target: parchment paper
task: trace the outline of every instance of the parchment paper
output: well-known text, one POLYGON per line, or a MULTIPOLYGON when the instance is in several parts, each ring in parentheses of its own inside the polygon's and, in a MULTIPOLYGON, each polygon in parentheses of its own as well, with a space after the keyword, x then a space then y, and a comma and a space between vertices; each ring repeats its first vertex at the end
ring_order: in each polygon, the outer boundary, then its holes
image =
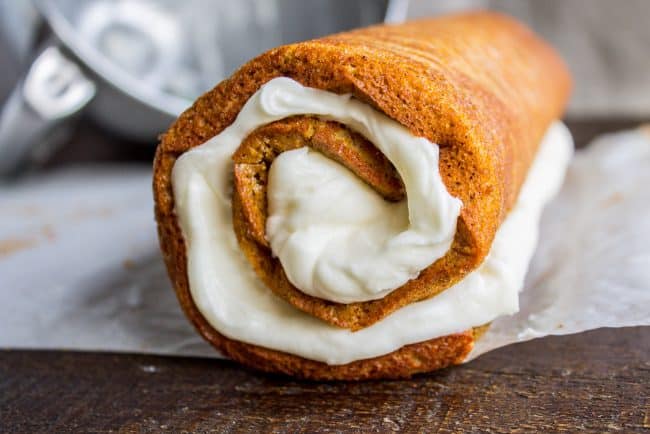
POLYGON ((650 127, 601 136, 574 157, 561 192, 544 212, 538 247, 527 276, 524 289, 520 296, 520 311, 514 315, 495 320, 486 334, 478 341, 469 359, 493 349, 512 343, 549 335, 571 334, 602 327, 616 327, 650 325, 650 127))
MULTIPOLYGON (((216 357, 220 356, 189 326, 178 305, 159 254, 154 223, 149 169, 122 167, 86 167, 40 176, 17 184, 0 186, 0 348, 73 349, 216 357)), ((542 336, 574 333, 601 327, 617 327, 650 324, 650 131, 641 129, 602 136, 574 158, 561 193, 544 212, 540 242, 520 299, 521 311, 516 315, 497 319, 472 352, 470 359, 496 348, 542 336)))

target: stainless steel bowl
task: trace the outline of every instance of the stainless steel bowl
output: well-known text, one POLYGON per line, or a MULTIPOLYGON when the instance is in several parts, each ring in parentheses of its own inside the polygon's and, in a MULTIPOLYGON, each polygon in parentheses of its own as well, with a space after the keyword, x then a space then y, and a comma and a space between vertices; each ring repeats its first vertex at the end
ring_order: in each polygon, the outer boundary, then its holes
POLYGON ((0 174, 14 173, 31 160, 43 157, 55 148, 56 131, 65 127, 73 116, 85 109, 98 122, 111 130, 130 138, 152 144, 157 135, 200 94, 231 73, 245 61, 274 46, 311 38, 384 21, 399 22, 405 18, 408 0, 188 0, 181 2, 174 0, 33 0, 46 25, 46 38, 34 51, 33 61, 5 105, 0 121, 0 174))

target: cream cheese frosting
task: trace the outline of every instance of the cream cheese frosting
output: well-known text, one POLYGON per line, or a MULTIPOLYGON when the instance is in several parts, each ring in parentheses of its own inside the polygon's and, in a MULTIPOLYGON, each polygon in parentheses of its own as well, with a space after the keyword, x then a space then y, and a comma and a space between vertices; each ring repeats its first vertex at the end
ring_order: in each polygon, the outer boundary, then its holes
MULTIPOLYGON (((376 194, 347 170, 314 151, 303 149, 282 153, 271 168, 274 185, 269 186, 269 201, 276 201, 268 223, 272 245, 285 267, 301 249, 289 250, 288 259, 282 259, 286 244, 310 237, 309 229, 302 226, 312 217, 326 228, 327 216, 318 216, 318 203, 297 203, 306 213, 282 212, 295 199, 301 201, 302 190, 292 192, 288 187, 298 181, 309 184, 310 176, 333 177, 349 204, 339 207, 340 199, 323 190, 321 200, 334 200, 331 218, 334 235, 320 234, 315 237, 326 247, 313 256, 321 259, 328 243, 346 242, 348 236, 370 237, 379 232, 381 241, 370 240, 376 258, 393 258, 389 246, 417 246, 424 240, 425 248, 441 256, 449 249, 461 203, 438 186, 437 147, 424 139, 412 136, 404 127, 389 125, 385 140, 388 150, 382 148, 368 130, 382 125, 387 117, 350 97, 304 87, 288 78, 279 78, 268 83, 249 99, 235 122, 214 138, 182 155, 175 164, 172 177, 177 216, 186 244, 190 292, 200 312, 215 329, 229 338, 289 353, 330 364, 341 364, 386 354, 406 345, 462 331, 488 322, 501 315, 515 313, 518 308, 518 294, 536 243, 538 222, 543 206, 559 189, 573 149, 571 137, 564 124, 556 122, 548 130, 515 205, 497 232, 490 253, 482 265, 459 283, 434 297, 402 308, 370 327, 354 332, 327 324, 300 311, 276 296, 259 281, 239 249, 232 229, 231 198, 232 154, 245 136, 259 126, 292 115, 309 114, 342 121, 377 145, 395 165, 406 186, 408 204, 379 204, 376 194), (416 206, 412 193, 435 196, 434 202, 443 208, 416 206), (359 234, 359 221, 371 221, 387 215, 393 221, 376 223, 377 228, 359 234), (421 154, 412 155, 414 143, 421 143, 434 152, 423 158, 421 154), (351 219, 355 199, 371 205, 360 211, 362 217, 351 219), (343 238, 337 238, 340 222, 353 226, 343 238), (357 108, 364 113, 366 124, 350 115, 357 108), (410 171, 410 162, 427 173, 423 175, 410 171), (310 174, 301 178, 301 169, 308 169, 310 174), (402 131, 409 136, 405 143, 402 131)), ((352 275, 331 256, 324 262, 310 260, 304 276, 292 277, 312 282, 312 289, 318 292, 343 280, 349 289, 333 294, 345 300, 362 295, 370 299, 392 289, 386 282, 396 282, 414 275, 410 268, 402 274, 389 272, 377 278, 368 275, 377 271, 359 266, 352 275), (329 273, 332 266, 342 270, 339 275, 329 273)), ((316 179, 312 186, 317 189, 324 185, 316 179)), ((415 274, 432 262, 435 258, 416 269, 415 274)), ((408 253, 397 260, 409 262, 408 253)))
MULTIPOLYGON (((445 254, 453 241, 461 203, 448 193, 438 172, 438 147, 428 141, 414 137, 401 127, 392 140, 376 133, 378 149, 394 148, 389 158, 397 168, 406 186, 407 199, 394 203, 387 201, 344 166, 307 147, 281 153, 273 162, 269 171, 267 235, 274 255, 278 257, 289 280, 304 293, 335 302, 346 303, 379 299, 418 275, 420 271, 445 254)), ((376 118, 369 122, 379 133, 396 122, 371 109, 376 118)), ((341 99, 342 105, 359 106, 359 101, 341 99)))

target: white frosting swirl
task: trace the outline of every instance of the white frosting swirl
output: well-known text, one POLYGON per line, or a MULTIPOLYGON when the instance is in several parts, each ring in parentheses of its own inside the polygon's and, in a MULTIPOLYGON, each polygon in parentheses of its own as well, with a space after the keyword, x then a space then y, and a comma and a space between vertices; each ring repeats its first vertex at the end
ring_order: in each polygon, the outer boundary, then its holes
POLYGON ((278 257, 289 280, 304 293, 335 302, 348 303, 379 299, 405 283, 448 251, 454 238, 462 201, 450 195, 440 176, 438 166, 438 146, 423 138, 414 136, 402 125, 348 95, 339 95, 303 87, 288 78, 279 78, 268 83, 261 91, 261 109, 267 113, 284 117, 295 114, 314 114, 341 122, 366 137, 392 162, 403 181, 407 199, 397 203, 388 202, 343 166, 308 148, 302 148, 280 154, 271 166, 267 193, 269 209, 266 231, 273 253, 278 257))
MULTIPOLYGON (((568 130, 559 122, 549 129, 516 205, 498 231, 490 253, 484 264, 458 284, 431 299, 412 304, 395 312, 374 325, 357 332, 334 327, 297 310, 276 296, 259 281, 239 249, 232 228, 230 196, 231 155, 244 137, 257 127, 290 115, 313 114, 336 119, 346 117, 350 106, 338 106, 342 100, 364 107, 371 125, 381 124, 386 116, 348 97, 303 87, 297 83, 285 78, 272 80, 250 98, 233 124, 208 142, 183 154, 175 164, 172 178, 178 220, 184 235, 187 250, 188 274, 191 294, 198 308, 210 324, 226 337, 332 364, 340 364, 386 354, 406 345, 462 331, 488 322, 500 315, 514 313, 518 307, 518 293, 536 242, 538 220, 543 206, 560 187, 573 145, 568 130), (337 107, 345 107, 343 114, 336 112, 337 107)), ((363 207, 373 200, 374 191, 361 192, 365 187, 349 171, 308 150, 297 150, 275 160, 281 166, 289 158, 288 180, 299 180, 300 166, 309 167, 317 176, 338 174, 352 198, 365 197, 354 210, 354 200, 346 201, 343 217, 351 217, 347 212, 368 213, 363 207), (305 161, 290 162, 294 158, 305 161)), ((429 158, 423 166, 426 175, 411 173, 393 161, 405 182, 410 208, 414 201, 407 188, 413 178, 419 191, 441 193, 433 184, 439 180, 438 171, 432 170, 429 158)), ((403 137, 387 136, 391 148, 408 162, 415 142, 420 141, 429 149, 435 149, 437 166, 437 147, 429 142, 409 135, 408 142, 397 140, 403 137)), ((433 223, 436 228, 456 227, 453 205, 441 214, 441 220, 433 223)), ((279 178, 281 187, 269 189, 280 194, 287 181, 279 178)), ((372 281, 372 276, 361 276, 351 282, 372 281)), ((346 122, 351 128, 364 133, 358 124, 346 122)), ((308 205, 306 216, 314 215, 316 209, 308 205)), ((331 206, 338 206, 338 198, 331 206)))

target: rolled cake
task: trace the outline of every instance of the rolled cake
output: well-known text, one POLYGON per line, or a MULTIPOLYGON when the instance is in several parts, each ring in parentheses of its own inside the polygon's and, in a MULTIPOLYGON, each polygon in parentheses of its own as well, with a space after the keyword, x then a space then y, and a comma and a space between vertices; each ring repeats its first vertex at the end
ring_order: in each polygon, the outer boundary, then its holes
POLYGON ((463 362, 487 322, 517 310, 517 295, 536 242, 537 226, 542 207, 560 187, 572 147, 570 135, 557 119, 561 116, 570 90, 570 77, 563 63, 550 47, 517 22, 498 14, 479 12, 393 25, 376 26, 274 49, 255 58, 195 102, 163 135, 155 157, 154 190, 160 242, 168 270, 183 309, 202 335, 226 355, 258 369, 317 379, 351 379, 406 376, 463 362))

